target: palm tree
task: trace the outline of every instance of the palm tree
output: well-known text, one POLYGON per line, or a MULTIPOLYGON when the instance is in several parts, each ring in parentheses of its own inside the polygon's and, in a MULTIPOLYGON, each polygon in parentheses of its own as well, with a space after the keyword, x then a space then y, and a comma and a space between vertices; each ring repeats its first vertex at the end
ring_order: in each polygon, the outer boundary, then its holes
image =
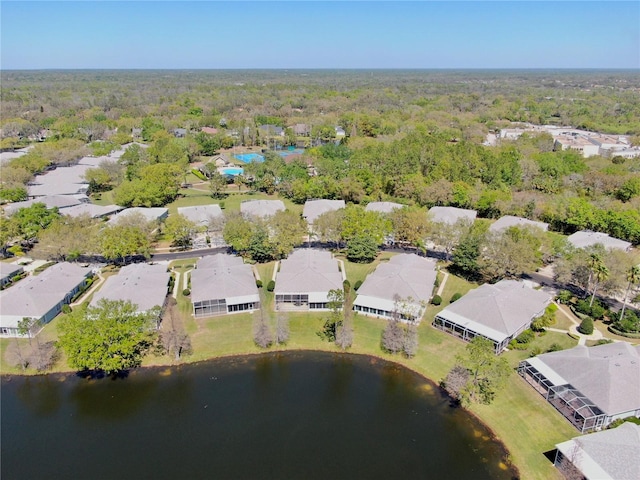
POLYGON ((623 301, 623 305, 619 319, 620 323, 623 319, 626 307, 627 298, 633 284, 634 285, 640 284, 640 264, 638 265, 632 266, 628 272, 626 277, 628 281, 628 284, 623 301))
POLYGON ((594 301, 597 289, 599 284, 609 278, 609 270, 602 260, 602 259, 598 257, 598 261, 593 264, 592 267, 593 278, 595 281, 594 285, 591 299, 590 303, 590 307, 592 306, 594 301))

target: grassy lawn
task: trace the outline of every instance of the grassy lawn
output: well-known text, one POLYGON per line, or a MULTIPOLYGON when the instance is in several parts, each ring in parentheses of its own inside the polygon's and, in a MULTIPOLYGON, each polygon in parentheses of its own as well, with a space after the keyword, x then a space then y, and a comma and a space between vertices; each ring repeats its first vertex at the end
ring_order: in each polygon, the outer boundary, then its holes
MULTIPOLYGON (((542 453, 553 448, 555 444, 577 435, 573 427, 521 378, 514 370, 506 388, 500 392, 492 406, 474 405, 469 410, 491 428, 498 439, 503 442, 509 451, 513 462, 520 470, 521 478, 542 480, 561 477, 542 453)), ((349 352, 372 355, 399 363, 438 383, 455 363, 455 357, 465 351, 466 343, 432 327, 431 321, 435 313, 446 306, 454 292, 465 293, 476 285, 449 274, 443 293, 443 304, 437 307, 430 304, 419 328, 419 346, 417 355, 412 359, 383 353, 380 348, 381 333, 386 324, 384 320, 354 315, 354 343, 349 352)), ((256 312, 195 319, 191 315, 191 300, 182 295, 182 284, 179 285, 177 300, 186 331, 190 336, 194 352, 182 360, 188 362, 199 361, 226 355, 256 354, 262 351, 253 343, 253 326, 261 314, 256 312)), ((274 346, 268 351, 299 349, 307 350, 340 351, 334 344, 323 340, 318 334, 327 314, 322 312, 294 312, 286 314, 289 321, 290 341, 284 346, 274 346)), ((511 351, 504 354, 511 366, 515 367, 521 359, 529 357, 529 349, 536 347, 544 351, 554 342, 567 349, 577 342, 564 334, 549 332, 536 337, 527 351, 511 351)), ((348 277, 352 283, 362 278, 392 254, 384 253, 372 264, 364 265, 345 262, 348 277)), ((277 315, 273 311, 273 294, 262 288, 263 302, 267 321, 274 327, 277 315)), ((1 339, 0 352, 2 359, 1 373, 21 373, 5 361, 5 352, 12 339, 1 339)), ((265 285, 271 277, 276 262, 255 265, 265 285)), ((149 355, 142 365, 175 365, 172 358, 149 355)), ((184 274, 195 263, 194 258, 171 262, 174 271, 184 274)), ((59 317, 45 327, 41 339, 56 339, 59 317)), ((54 371, 69 371, 63 357, 54 371)))

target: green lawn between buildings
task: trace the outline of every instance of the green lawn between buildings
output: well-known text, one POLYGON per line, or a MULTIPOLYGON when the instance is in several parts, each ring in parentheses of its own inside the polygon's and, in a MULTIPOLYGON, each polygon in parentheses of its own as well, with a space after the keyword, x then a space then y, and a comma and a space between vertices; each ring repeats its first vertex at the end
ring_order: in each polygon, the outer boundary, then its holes
MULTIPOLYGON (((470 411, 491 428, 498 439, 502 441, 510 453, 510 460, 519 468, 522 479, 539 479, 562 478, 542 453, 554 448, 555 444, 576 436, 578 432, 519 376, 513 371, 506 388, 500 392, 492 405, 472 405, 470 411)), ((354 324, 354 344, 349 353, 372 355, 399 363, 438 383, 454 364, 456 355, 464 353, 465 343, 431 327, 430 322, 436 312, 445 307, 454 292, 465 293, 475 286, 450 274, 442 296, 444 304, 438 307, 430 305, 419 328, 419 351, 415 358, 408 359, 383 353, 380 349, 380 340, 385 321, 356 314, 354 324)), ((194 353, 182 360, 191 362, 229 355, 255 354, 263 351, 254 345, 252 338, 254 320, 261 312, 245 313, 196 320, 190 316, 191 306, 190 300, 182 295, 182 288, 178 288, 178 305, 185 318, 185 328, 191 337, 194 353)), ((307 350, 339 351, 335 346, 322 340, 317 334, 324 321, 324 313, 289 313, 290 340, 286 346, 273 348, 268 351, 300 349, 307 350)), ((576 341, 561 333, 549 332, 533 340, 532 347, 539 346, 543 351, 553 343, 560 343, 565 349, 574 346, 576 341)), ((352 284, 372 271, 378 263, 390 255, 385 252, 374 264, 359 265, 344 261, 348 277, 352 284)), ((12 339, 0 339, 1 373, 21 373, 6 363, 5 352, 12 339)), ((59 316, 44 328, 39 337, 43 341, 57 338, 57 326, 64 316, 59 316)), ((264 290, 263 300, 268 321, 275 325, 276 314, 273 310, 273 294, 264 290)), ((256 266, 265 286, 272 275, 275 262, 256 266)), ((514 368, 521 359, 528 357, 528 351, 512 351, 503 354, 514 368)), ((175 364, 171 358, 149 356, 143 362, 144 366, 175 364)), ((175 261, 173 265, 180 273, 189 270, 195 259, 175 261)), ((55 367, 54 371, 69 371, 63 356, 55 367)))

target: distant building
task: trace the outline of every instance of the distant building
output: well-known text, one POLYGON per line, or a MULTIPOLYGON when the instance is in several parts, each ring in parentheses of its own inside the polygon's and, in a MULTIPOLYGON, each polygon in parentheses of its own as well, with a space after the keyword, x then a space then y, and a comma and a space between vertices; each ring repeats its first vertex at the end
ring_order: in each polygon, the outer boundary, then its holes
POLYGON ((176 138, 182 138, 186 137, 187 131, 186 129, 182 128, 177 128, 173 130, 173 133, 176 138))
POLYGON ((309 136, 311 133, 311 128, 309 125, 302 123, 297 123, 291 127, 293 131, 296 136, 309 136))
POLYGON ((284 137, 284 129, 280 126, 269 124, 265 124, 258 127, 259 132, 261 136, 277 136, 284 137))
POLYGON ((428 212, 429 219, 433 222, 444 223, 452 225, 461 220, 467 220, 470 224, 475 221, 477 214, 476 210, 463 209, 455 207, 433 206, 428 212))
POLYGON ((357 297, 354 303, 354 310, 363 314, 383 318, 392 318, 396 313, 400 319, 411 321, 420 321, 432 296, 436 277, 436 265, 434 261, 414 254, 400 254, 392 257, 388 262, 379 264, 374 272, 367 277, 357 292, 357 297))
POLYGON ((148 222, 157 221, 161 221, 167 218, 168 214, 168 209, 163 207, 154 207, 150 208, 142 207, 133 207, 122 210, 111 218, 108 223, 112 225, 119 223, 121 219, 129 217, 133 215, 140 215, 148 222))
POLYGON ((336 259, 327 251, 312 249, 297 249, 288 258, 281 261, 279 270, 277 273, 275 291, 275 300, 276 310, 290 311, 295 310, 327 310, 328 294, 330 290, 343 289, 343 282, 345 278, 336 259))
POLYGON ((137 306, 137 312, 146 312, 155 307, 163 308, 167 297, 170 274, 167 270, 166 265, 158 264, 134 263, 121 268, 117 275, 108 277, 99 291, 94 294, 90 305, 94 307, 103 299, 114 301, 128 301, 137 306))
POLYGON ((524 360, 519 364, 518 372, 524 379, 582 433, 604 428, 617 419, 640 416, 640 348, 623 341, 591 347, 580 345, 570 349, 546 353, 524 360))
POLYGON ((494 232, 500 232, 505 230, 511 227, 528 227, 537 228, 543 231, 547 231, 549 226, 547 223, 535 221, 520 217, 507 215, 502 217, 493 223, 489 226, 489 231, 494 232))
POLYGON ((85 215, 91 218, 102 218, 107 217, 123 210, 125 208, 117 205, 110 205, 104 206, 93 204, 82 203, 82 204, 77 205, 66 208, 59 212, 63 215, 73 217, 79 217, 85 215))
POLYGON ((403 208, 402 204, 391 202, 369 202, 365 208, 365 211, 373 211, 381 213, 390 213, 396 209, 403 208))
POLYGON ((4 287, 12 281, 13 277, 22 273, 24 270, 22 266, 4 262, 0 262, 0 287, 4 287))
POLYGON ((486 338, 493 342, 496 355, 500 353, 508 346, 509 342, 529 327, 534 319, 544 314, 546 308, 551 301, 551 296, 545 292, 527 287, 524 283, 512 280, 503 280, 493 285, 485 284, 472 290, 465 295, 436 314, 433 323, 435 327, 469 342, 477 336, 486 338))
POLYGON ((193 222, 200 227, 205 227, 209 228, 212 221, 224 219, 224 215, 219 205, 217 204, 209 204, 211 205, 206 205, 183 207, 177 207, 177 213, 184 216, 189 220, 193 222))
POLYGON ((335 211, 346 207, 344 200, 333 200, 319 199, 317 200, 307 200, 304 205, 303 210, 303 216, 306 220, 308 224, 312 225, 318 217, 324 213, 331 211, 335 211))
POLYGON ((197 262, 196 269, 191 272, 191 299, 193 306, 193 313, 196 318, 236 313, 247 311, 251 312, 260 308, 260 298, 251 266, 243 262, 242 258, 224 254, 218 254, 211 256, 205 256, 197 262))
POLYGON ((579 478, 589 480, 636 480, 640 478, 640 426, 629 422, 626 422, 616 428, 593 433, 574 438, 556 445, 556 454, 554 460, 554 464, 566 479, 579 478))
POLYGON ((285 204, 280 200, 251 200, 249 201, 243 201, 240 206, 241 213, 246 217, 266 218, 274 215, 279 211, 285 211, 285 204))
POLYGON ((335 132, 336 139, 337 138, 342 138, 346 136, 346 133, 344 129, 340 126, 336 126, 335 128, 334 126, 335 132))
POLYGON ((589 139, 581 136, 564 136, 555 138, 554 145, 554 150, 569 150, 567 149, 575 150, 581 153, 584 158, 588 158, 599 154, 600 150, 600 147, 589 139))
POLYGON ((579 231, 569 236, 567 239, 575 248, 586 248, 600 244, 604 246, 607 250, 616 249, 625 251, 629 251, 632 245, 632 243, 611 237, 607 234, 603 233, 584 230, 585 231, 579 231))
POLYGON ((19 337, 18 324, 23 318, 32 318, 43 324, 48 323, 60 313, 63 305, 68 304, 87 282, 92 273, 90 269, 80 267, 70 263, 64 262, 52 266, 37 275, 31 275, 7 290, 0 291, 0 337, 19 337))
POLYGON ((82 202, 73 196, 65 195, 54 195, 50 196, 45 196, 25 201, 11 203, 4 206, 4 211, 7 216, 11 215, 20 210, 18 209, 31 207, 34 203, 43 203, 48 209, 57 208, 63 213, 62 210, 74 206, 80 205, 82 202))

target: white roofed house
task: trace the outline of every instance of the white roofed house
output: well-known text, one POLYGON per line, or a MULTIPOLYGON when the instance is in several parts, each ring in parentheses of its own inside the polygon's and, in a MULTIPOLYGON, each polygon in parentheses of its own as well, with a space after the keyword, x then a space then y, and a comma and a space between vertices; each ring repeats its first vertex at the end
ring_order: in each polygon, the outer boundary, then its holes
POLYGON ((508 346, 509 342, 529 327, 534 319, 544 314, 546 308, 551 301, 551 297, 548 293, 528 287, 525 283, 513 280, 503 280, 493 285, 485 284, 472 290, 454 303, 450 304, 436 315, 433 322, 435 327, 460 338, 466 341, 470 341, 478 335, 488 339, 494 343, 495 353, 499 354, 508 346))
POLYGON ((365 206, 365 211, 373 211, 385 214, 391 213, 396 209, 403 208, 402 204, 391 202, 370 202, 365 206))
POLYGON ((91 218, 100 218, 107 217, 124 209, 125 208, 115 205, 110 205, 104 206, 93 204, 82 203, 82 204, 71 206, 60 211, 60 214, 72 217, 79 217, 85 215, 89 216, 91 218))
POLYGON ((122 219, 130 216, 139 214, 148 222, 164 220, 168 215, 168 209, 163 207, 154 207, 150 208, 142 207, 133 207, 131 208, 126 208, 115 215, 107 222, 110 224, 117 224, 122 219))
POLYGON ((582 433, 605 428, 612 422, 618 419, 640 416, 640 348, 623 341, 591 347, 580 345, 570 349, 542 354, 519 362, 518 373, 582 433))
POLYGON ((313 249, 297 249, 286 259, 281 261, 276 279, 275 294, 275 310, 327 310, 328 296, 330 290, 343 289, 344 273, 340 268, 338 261, 328 251, 313 249))
POLYGON ((359 289, 353 307, 355 311, 368 315, 383 318, 392 318, 397 314, 401 319, 411 321, 420 321, 428 303, 432 296, 436 278, 436 266, 435 261, 413 254, 399 254, 391 258, 388 262, 380 264, 373 273, 369 275, 359 289))
POLYGON ((279 211, 285 211, 285 204, 280 200, 251 200, 249 201, 243 201, 240 206, 240 210, 243 216, 248 218, 252 217, 263 218, 269 217, 274 215, 279 211))
POLYGON ((435 206, 429 209, 428 214, 429 219, 433 222, 444 223, 451 225, 463 219, 469 221, 470 224, 476 219, 477 213, 475 210, 463 209, 455 207, 435 206))
POLYGON ((206 205, 183 207, 178 207, 177 210, 178 214, 182 215, 200 227, 206 227, 208 230, 212 221, 224 219, 224 215, 219 205, 217 204, 209 204, 211 205, 206 205))
POLYGON ((520 217, 507 215, 500 218, 489 226, 489 231, 496 233, 501 232, 511 227, 528 228, 537 228, 543 231, 547 231, 549 225, 543 222, 535 221, 520 217))
POLYGON ((0 262, 0 287, 4 287, 12 281, 12 278, 24 272, 23 266, 18 265, 4 262, 0 262))
POLYGON ((121 300, 128 301, 137 306, 137 311, 141 313, 146 312, 155 307, 160 307, 160 311, 164 307, 170 279, 170 275, 165 265, 159 264, 134 263, 121 268, 117 275, 108 277, 99 291, 95 293, 90 304, 93 307, 97 306, 99 301, 103 299, 115 301, 121 300))
POLYGON ((48 323, 60 313, 63 305, 70 303, 72 299, 87 283, 92 271, 88 268, 84 268, 70 263, 64 262, 52 266, 37 275, 32 275, 10 288, 0 292, 0 337, 18 337, 18 323, 24 318, 30 318, 38 321, 42 324, 48 323))
POLYGON ((585 230, 583 231, 579 231, 569 236, 567 239, 575 248, 585 248, 601 244, 608 250, 617 249, 625 251, 629 251, 632 245, 630 242, 625 241, 611 237, 607 234, 585 230))
POLYGON ((307 200, 304 205, 303 210, 303 216, 309 225, 312 225, 319 216, 330 211, 334 211, 345 208, 345 200, 336 200, 318 199, 316 200, 307 200))
POLYGON ((554 464, 567 479, 576 478, 582 478, 588 480, 636 480, 640 478, 640 426, 630 422, 626 422, 618 427, 577 437, 556 445, 556 454, 554 460, 554 464))
POLYGON ((4 211, 6 215, 11 215, 19 210, 18 209, 31 207, 34 203, 42 203, 49 209, 56 208, 60 209, 60 213, 64 213, 63 210, 84 203, 76 197, 69 195, 52 195, 50 196, 44 196, 24 201, 11 203, 4 206, 4 211))
POLYGON ((202 257, 197 263, 195 268, 191 273, 191 299, 193 306, 193 313, 196 318, 207 317, 247 311, 251 312, 260 308, 260 299, 254 275, 251 266, 243 262, 242 258, 225 254, 218 254, 202 257))

